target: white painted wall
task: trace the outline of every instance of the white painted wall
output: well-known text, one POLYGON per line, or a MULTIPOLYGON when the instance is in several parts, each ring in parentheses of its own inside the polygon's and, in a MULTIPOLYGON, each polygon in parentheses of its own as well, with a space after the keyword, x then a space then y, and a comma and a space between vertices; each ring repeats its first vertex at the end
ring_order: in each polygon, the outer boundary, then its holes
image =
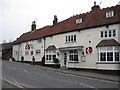
POLYGON ((17 45, 13 45, 13 51, 12 56, 17 62, 19 57, 18 54, 19 48, 19 44, 17 45))
MULTIPOLYGON (((85 48, 83 48, 85 55, 85 62, 82 62, 82 60, 79 60, 79 63, 68 63, 67 66, 70 67, 84 68, 88 68, 95 69, 97 68, 97 64, 96 63, 98 60, 98 54, 97 49, 96 47, 99 42, 105 38, 100 38, 100 31, 102 30, 113 29, 117 29, 117 33, 120 35, 118 32, 118 25, 109 25, 109 26, 107 29, 105 26, 101 27, 95 28, 84 30, 72 32, 62 34, 51 36, 53 37, 47 37, 46 40, 46 48, 51 45, 55 45, 57 47, 55 48, 66 47, 78 46, 82 46, 85 48), (73 34, 77 35, 77 42, 71 43, 65 43, 65 36, 71 35, 75 35, 73 34), (88 47, 92 47, 93 49, 93 53, 91 54, 86 54, 86 48, 88 47), (91 41, 91 43, 88 42, 91 41)), ((118 34, 117 37, 114 37, 115 40, 118 41, 118 34)), ((59 56, 60 61, 62 62, 61 60, 62 56, 59 56)), ((109 37, 108 39, 110 39, 109 37)), ((111 39, 113 39, 112 37, 111 39)))
POLYGON ((32 41, 24 42, 20 44, 18 45, 14 45, 13 48, 13 56, 17 61, 21 61, 21 57, 24 56, 24 60, 27 61, 32 61, 32 56, 34 56, 37 62, 38 60, 40 62, 44 53, 44 49, 43 51, 44 48, 43 43, 43 39, 42 42, 38 42, 38 40, 34 40, 32 41), (33 49, 27 50, 25 48, 26 44, 32 44, 33 45, 33 49), (40 54, 36 54, 36 50, 37 50, 40 49, 41 51, 41 53, 40 54), (19 51, 19 57, 16 55, 14 51, 19 51), (27 55, 26 56, 25 51, 29 51, 29 55, 27 55), (31 51, 33 51, 33 55, 30 54, 31 51), (18 46, 20 45, 20 47, 18 46), (19 58, 19 59, 18 60, 18 58, 19 58))
MULTIPOLYGON (((85 55, 85 62, 82 61, 81 56, 81 51, 79 51, 79 62, 77 63, 67 63, 67 67, 72 67, 83 68, 87 68, 92 69, 101 68, 102 70, 103 65, 99 65, 95 63, 98 61, 98 54, 97 49, 96 47, 99 42, 105 38, 100 38, 100 31, 102 30, 113 29, 117 29, 117 33, 118 33, 117 37, 114 37, 115 40, 119 42, 120 42, 120 24, 116 24, 118 25, 109 25, 109 26, 107 29, 105 26, 101 27, 88 29, 84 30, 77 31, 66 33, 56 35, 49 37, 44 38, 46 39, 45 49, 47 49, 47 47, 51 45, 55 45, 57 49, 61 47, 70 47, 79 46, 83 46, 83 50, 85 55), (65 40, 66 36, 70 36, 68 35, 76 35, 77 41, 73 43, 66 43, 65 40), (86 48, 88 47, 92 47, 93 51, 91 54, 86 54, 86 48), (88 42, 91 41, 91 43, 88 42)), ((28 54, 30 55, 25 55, 25 45, 27 44, 31 44, 33 45, 33 49, 34 55, 33 53, 34 57, 35 55, 36 61, 41 61, 42 58, 44 54, 44 40, 42 37, 42 42, 38 42, 38 40, 28 41, 29 42, 24 42, 18 45, 14 45, 13 48, 13 56, 17 61, 19 57, 19 60, 21 60, 21 56, 23 55, 24 56, 26 61, 31 61, 32 57, 32 55, 28 54), (35 53, 37 49, 40 49, 41 50, 41 54, 40 55, 36 55, 36 53, 35 53), (19 56, 15 54, 14 50, 15 51, 19 51, 19 56)), ((57 56, 59 59, 61 64, 63 64, 63 58, 62 60, 63 56, 61 51, 60 53, 58 49, 57 51, 61 54, 58 56, 57 56)), ((118 68, 115 66, 113 66, 112 69, 115 70, 118 68)), ((107 69, 108 68, 104 68, 108 66, 109 68, 109 65, 107 65, 103 68, 107 69)), ((110 39, 109 37, 108 39, 110 39)))

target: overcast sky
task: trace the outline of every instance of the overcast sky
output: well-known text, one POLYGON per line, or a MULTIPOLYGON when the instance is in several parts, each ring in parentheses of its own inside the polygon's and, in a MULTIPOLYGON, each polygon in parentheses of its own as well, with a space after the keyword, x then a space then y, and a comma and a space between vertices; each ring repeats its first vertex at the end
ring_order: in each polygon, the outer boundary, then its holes
POLYGON ((110 6, 115 6, 120 0, 0 0, 0 43, 4 41, 2 40, 11 41, 12 41, 19 37, 22 33, 27 32, 31 30, 31 24, 35 19, 37 26, 37 28, 39 28, 43 27, 47 25, 52 25, 53 20, 53 16, 56 15, 57 15, 58 19, 58 21, 62 21, 72 16, 77 14, 89 12, 90 11, 92 6, 94 5, 94 1, 96 1, 97 4, 100 5, 101 8, 112 7, 110 6))

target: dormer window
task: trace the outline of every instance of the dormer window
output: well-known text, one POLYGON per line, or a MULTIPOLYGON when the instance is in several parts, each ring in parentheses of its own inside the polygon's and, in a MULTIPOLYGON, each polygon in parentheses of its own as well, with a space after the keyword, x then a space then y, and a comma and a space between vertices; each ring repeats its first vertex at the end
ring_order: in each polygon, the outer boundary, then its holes
POLYGON ((108 11, 110 12, 106 12, 106 18, 113 17, 114 15, 114 11, 108 11))
POLYGON ((78 18, 77 20, 76 18, 76 24, 78 24, 82 23, 82 18, 78 18))

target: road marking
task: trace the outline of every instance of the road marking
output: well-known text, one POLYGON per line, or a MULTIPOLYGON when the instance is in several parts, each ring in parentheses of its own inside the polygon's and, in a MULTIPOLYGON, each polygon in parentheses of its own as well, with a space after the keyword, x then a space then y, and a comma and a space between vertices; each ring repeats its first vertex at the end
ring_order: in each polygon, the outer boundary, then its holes
MULTIPOLYGON (((81 79, 82 78, 88 79, 97 80, 102 82, 115 83, 119 83, 116 81, 104 80, 102 79, 89 77, 85 76, 81 76, 81 79)), ((66 75, 76 77, 80 77, 80 76, 71 74, 64 74, 66 75)))
POLYGON ((119 83, 117 81, 113 81, 100 79, 89 77, 81 76, 84 78, 88 79, 97 80, 102 82, 113 83, 119 83))
POLYGON ((17 68, 13 67, 12 69, 15 70, 17 68))
POLYGON ((98 90, 101 90, 97 88, 90 85, 85 84, 83 83, 77 82, 66 80, 60 79, 56 79, 47 75, 38 73, 34 73, 34 74, 38 74, 49 79, 56 80, 56 81, 60 81, 70 83, 74 83, 79 85, 79 84, 86 87, 91 88, 98 90))
POLYGON ((18 84, 18 83, 14 78, 10 78, 16 83, 14 84, 18 84))
POLYGON ((29 72, 26 70, 24 70, 24 72, 29 72))
MULTIPOLYGON (((14 83, 2 77, 0 77, 0 79, 2 79, 7 82, 13 85, 18 87, 19 88, 25 88, 21 86, 16 83, 14 83)), ((12 77, 12 79, 13 79, 13 78, 12 77)), ((15 80, 15 82, 16 82, 16 81, 15 80)))
POLYGON ((85 84, 83 83, 77 82, 66 80, 58 79, 54 79, 56 80, 65 82, 70 83, 74 83, 79 85, 79 84, 86 87, 91 88, 98 90, 101 90, 97 88, 90 85, 85 84))
MULTIPOLYGON (((79 77, 88 79, 101 81, 101 82, 114 83, 119 83, 116 81, 104 80, 105 79, 94 78, 86 76, 80 75, 82 76, 71 74, 66 73, 62 72, 56 72, 55 70, 56 73, 61 74, 62 74, 75 77, 79 77)), ((33 69, 41 70, 43 68, 37 69, 39 68, 35 68, 33 69)), ((52 71, 54 72, 55 71, 53 70, 49 70, 52 71)))
MULTIPOLYGON (((77 77, 85 78, 88 79, 97 80, 103 82, 115 83, 119 83, 116 81, 103 80, 98 78, 99 79, 95 78, 89 77, 81 75, 81 76, 76 75, 72 74, 67 74, 63 72, 56 72, 57 70, 54 72, 61 74, 59 73, 66 75, 77 77)), ((34 69, 41 70, 45 68, 40 68, 38 69, 39 66, 35 66, 34 69), (37 67, 37 68, 36 69, 36 67, 37 67)), ((30 66, 32 65, 26 64, 24 64, 30 66)), ((29 72, 25 70, 24 70, 24 72, 29 72)), ((52 71, 55 71, 53 70, 49 69, 52 71)))

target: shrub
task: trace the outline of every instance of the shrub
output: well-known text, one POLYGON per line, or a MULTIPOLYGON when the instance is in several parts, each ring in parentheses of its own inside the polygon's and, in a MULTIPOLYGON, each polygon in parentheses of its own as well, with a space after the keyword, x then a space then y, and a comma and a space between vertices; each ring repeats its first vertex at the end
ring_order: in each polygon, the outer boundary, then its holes
POLYGON ((60 59, 56 58, 52 60, 54 61, 53 62, 57 64, 59 64, 59 60, 60 59))

